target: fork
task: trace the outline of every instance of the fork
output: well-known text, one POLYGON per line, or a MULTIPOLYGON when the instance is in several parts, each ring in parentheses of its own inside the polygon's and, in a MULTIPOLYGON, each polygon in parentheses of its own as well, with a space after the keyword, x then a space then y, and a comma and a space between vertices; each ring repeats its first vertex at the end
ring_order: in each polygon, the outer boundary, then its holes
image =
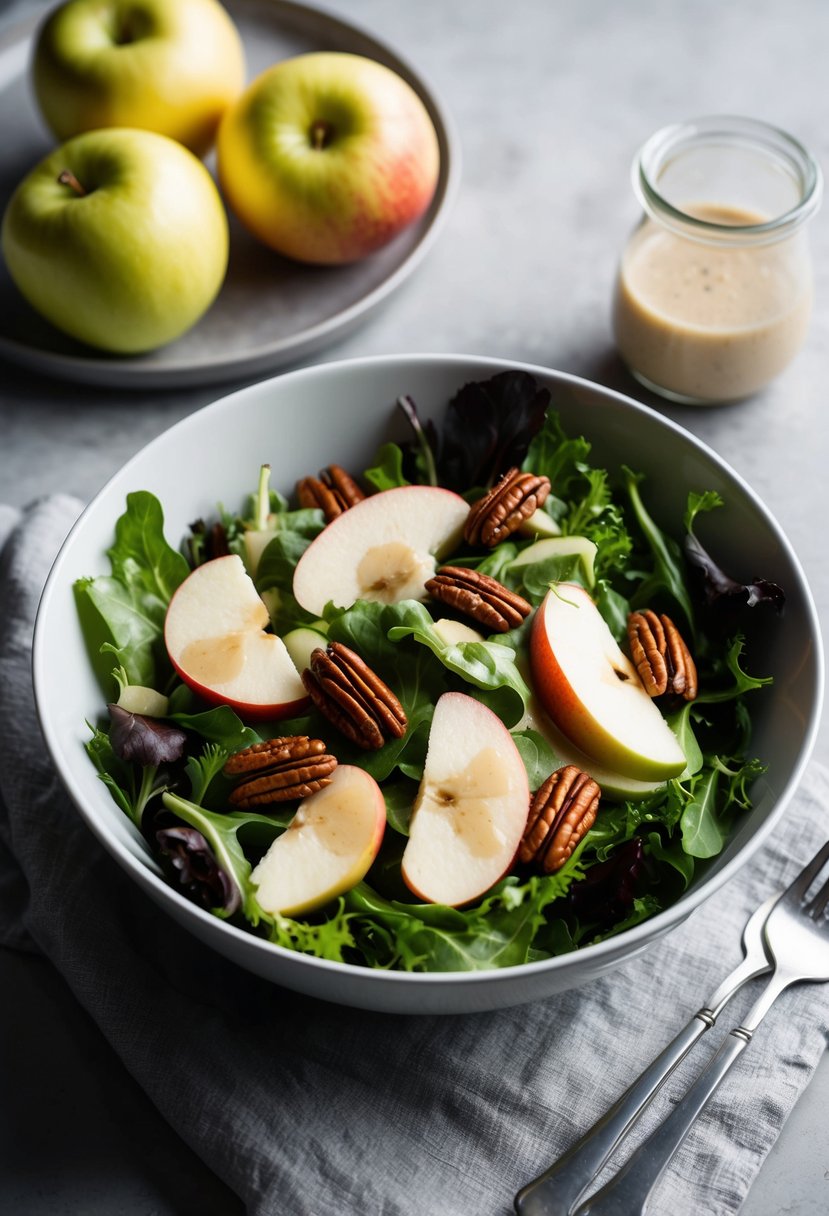
MULTIPOLYGON (((764 930, 774 911, 774 952, 779 953, 781 946, 781 924, 798 923, 805 917, 800 908, 801 900, 829 857, 829 841, 782 895, 769 897, 749 919, 743 932, 744 960, 719 986, 709 1001, 594 1126, 546 1172, 520 1190, 515 1198, 515 1209, 519 1216, 568 1216, 603 1165, 667 1079, 706 1030, 710 1029, 729 1000, 750 980, 770 971, 775 955, 768 946, 764 930)), ((765 1013, 783 989, 798 979, 828 977, 791 976, 778 961, 774 978, 741 1027, 737 1027, 675 1111, 607 1186, 580 1207, 576 1216, 597 1216, 601 1213, 634 1214, 633 1182, 626 1181, 637 1168, 642 1205, 703 1106, 750 1038, 765 1013), (617 1203, 622 1186, 627 1188, 617 1203)), ((829 900, 828 882, 806 911, 806 916, 818 918, 829 900)))
POLYGON ((723 1008, 747 982, 771 970, 763 938, 763 925, 780 894, 775 893, 756 909, 745 925, 742 937, 744 959, 721 983, 708 1001, 598 1121, 544 1173, 521 1189, 515 1197, 514 1206, 519 1216, 567 1216, 615 1149, 650 1103, 660 1088, 706 1031, 713 1027, 723 1008))
POLYGON ((796 982, 829 982, 829 926, 824 916, 829 900, 829 878, 809 902, 804 902, 810 888, 829 858, 828 840, 775 904, 765 923, 763 934, 767 953, 773 965, 773 975, 741 1024, 733 1029, 711 1061, 657 1130, 637 1148, 611 1181, 578 1208, 574 1216, 644 1216, 651 1193, 698 1116, 734 1063, 749 1043, 763 1018, 783 991, 796 982))

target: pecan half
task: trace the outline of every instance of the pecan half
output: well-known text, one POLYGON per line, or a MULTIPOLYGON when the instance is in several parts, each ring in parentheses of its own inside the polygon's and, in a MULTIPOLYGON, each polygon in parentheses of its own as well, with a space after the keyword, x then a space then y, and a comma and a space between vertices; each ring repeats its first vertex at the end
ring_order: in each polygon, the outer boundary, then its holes
POLYGON ((453 608, 494 632, 505 632, 520 625, 532 610, 532 606, 520 596, 508 589, 491 577, 473 570, 459 567, 443 566, 425 585, 427 592, 435 599, 453 608))
POLYGON ((567 765, 553 772, 537 791, 532 800, 528 819, 519 848, 519 860, 524 864, 533 863, 544 873, 553 873, 562 867, 595 821, 601 795, 600 787, 589 775, 573 765, 567 765))
POLYGON ((296 488, 299 502, 302 507, 322 509, 326 522, 330 522, 346 510, 363 500, 366 496, 353 478, 339 465, 333 464, 320 471, 318 478, 308 476, 299 481, 296 488))
POLYGON ((680 696, 688 702, 697 696, 698 682, 696 666, 687 646, 672 620, 665 614, 658 615, 650 609, 630 613, 627 623, 627 633, 633 662, 648 693, 652 698, 668 693, 680 696))
POLYGON ((331 775, 337 764, 337 758, 327 753, 324 741, 303 736, 277 737, 251 746, 228 757, 223 770, 227 776, 239 776, 243 778, 230 793, 230 801, 234 806, 244 808, 262 804, 302 799, 330 783, 331 775))
POLYGON ((550 482, 547 477, 520 471, 516 466, 506 472, 487 494, 472 505, 464 527, 464 538, 469 544, 493 547, 510 535, 544 503, 550 491, 550 482))
POLYGON ((301 678, 310 698, 318 710, 349 740, 365 750, 376 750, 383 746, 388 737, 402 738, 407 728, 407 718, 402 706, 392 691, 355 652, 337 642, 330 642, 326 649, 318 648, 311 653, 309 667, 303 671, 301 678))

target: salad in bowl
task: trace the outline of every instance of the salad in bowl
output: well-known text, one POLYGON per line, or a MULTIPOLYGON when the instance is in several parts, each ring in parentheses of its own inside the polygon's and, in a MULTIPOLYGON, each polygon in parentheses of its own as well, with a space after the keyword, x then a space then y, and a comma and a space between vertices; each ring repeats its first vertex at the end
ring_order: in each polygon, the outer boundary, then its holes
MULTIPOLYGON (((96 782, 95 808, 68 783, 100 838, 180 920, 246 966, 304 991, 384 1010, 484 1008, 532 998, 599 974, 681 919, 758 844, 780 813, 809 743, 808 734, 770 745, 791 616, 809 619, 810 602, 795 561, 749 491, 706 448, 642 407, 573 378, 493 361, 401 358, 310 369, 246 390, 190 418, 145 449, 96 500, 88 544, 57 563, 71 587, 83 658, 99 692, 73 732, 73 775, 83 752, 85 791, 96 782), (206 476, 180 476, 187 451, 206 476), (353 414, 336 399, 366 395, 353 414), (245 443, 227 445, 235 420, 245 443), (745 537, 755 543, 746 574, 745 537)), ((42 677, 45 648, 42 618, 35 658, 42 677)), ((56 592, 53 571, 41 616, 56 592)))

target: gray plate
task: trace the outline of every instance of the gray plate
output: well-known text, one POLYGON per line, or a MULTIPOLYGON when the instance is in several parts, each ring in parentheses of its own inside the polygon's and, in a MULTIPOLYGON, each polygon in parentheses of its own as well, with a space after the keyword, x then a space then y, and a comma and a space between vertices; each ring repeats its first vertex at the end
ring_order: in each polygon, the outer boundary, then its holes
MULTIPOLYGON (((456 190, 459 173, 458 143, 449 117, 433 90, 395 52, 360 30, 320 10, 286 0, 224 0, 240 31, 246 48, 248 81, 277 60, 311 50, 335 50, 362 54, 389 66, 411 84, 427 107, 439 137, 441 170, 435 198, 427 214, 382 250, 353 266, 331 268, 302 266, 279 256, 252 239, 231 216, 231 250, 227 279, 215 304, 196 326, 173 344, 141 357, 116 357, 94 351, 59 333, 22 300, 4 267, 0 264, 0 356, 56 377, 85 383, 137 388, 190 386, 255 376, 281 368, 343 337, 404 282, 432 246, 456 190)), ((0 134, 4 143, 0 174, 0 210, 25 175, 54 145, 38 114, 27 77, 35 22, 29 22, 0 41, 0 134)))

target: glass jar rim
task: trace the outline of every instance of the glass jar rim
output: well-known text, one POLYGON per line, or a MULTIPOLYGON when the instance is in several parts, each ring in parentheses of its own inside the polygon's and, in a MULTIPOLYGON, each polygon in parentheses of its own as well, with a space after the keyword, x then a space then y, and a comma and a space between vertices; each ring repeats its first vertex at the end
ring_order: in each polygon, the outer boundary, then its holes
POLYGON ((820 166, 803 144, 780 128, 756 119, 730 115, 715 115, 666 126, 655 132, 641 147, 634 160, 632 171, 634 190, 648 214, 684 235, 698 240, 737 244, 759 244, 776 242, 788 236, 816 213, 822 200, 823 178, 820 166), (726 224, 696 216, 671 203, 658 188, 659 177, 666 166, 683 153, 714 142, 724 145, 751 147, 775 159, 789 170, 800 189, 800 198, 794 206, 769 220, 750 224, 726 224))

